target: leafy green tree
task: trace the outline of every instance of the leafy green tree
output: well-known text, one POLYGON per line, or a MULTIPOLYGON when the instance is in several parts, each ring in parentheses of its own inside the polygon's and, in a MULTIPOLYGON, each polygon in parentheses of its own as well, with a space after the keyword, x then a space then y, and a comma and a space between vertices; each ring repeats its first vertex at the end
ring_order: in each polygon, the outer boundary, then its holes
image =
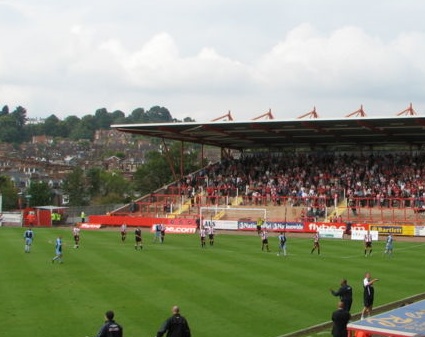
POLYGON ((168 109, 167 109, 163 107, 155 106, 148 109, 150 110, 146 112, 146 114, 150 123, 173 122, 172 121, 172 117, 168 109))
POLYGON ((101 178, 100 197, 97 202, 103 204, 112 202, 116 203, 120 202, 124 202, 127 197, 132 194, 130 184, 124 177, 121 172, 112 172, 102 171, 100 177, 101 178))
POLYGON ((42 181, 31 181, 30 187, 27 190, 27 195, 30 196, 29 201, 31 207, 40 206, 50 205, 52 203, 53 199, 53 193, 51 189, 47 183, 42 181))
POLYGON ((27 124, 25 125, 24 130, 26 138, 25 137, 26 141, 32 140, 31 139, 31 137, 34 136, 42 135, 46 134, 45 131, 44 123, 39 123, 37 124, 27 124))
POLYGON ((111 172, 105 172, 102 176, 102 178, 103 188, 107 195, 108 194, 112 193, 116 193, 120 196, 123 197, 128 193, 130 192, 130 185, 128 181, 124 178, 123 174, 119 171, 115 171, 111 172))
POLYGON ((9 114, 9 109, 8 105, 5 105, 0 112, 0 118, 2 115, 6 115, 9 114))
POLYGON ((109 114, 106 108, 101 108, 103 109, 98 109, 95 113, 94 119, 95 119, 97 129, 109 129, 111 124, 112 120, 111 114, 109 114))
POLYGON ((134 110, 133 110, 126 120, 127 123, 146 123, 147 121, 147 117, 145 112, 143 108, 138 108, 134 110))
MULTIPOLYGON (((177 177, 175 178, 180 178, 181 147, 181 143, 177 142, 173 142, 169 145, 167 154, 156 151, 151 151, 147 153, 145 157, 146 163, 139 168, 134 175, 134 179, 135 189, 141 193, 146 194, 174 181, 173 170, 177 177)), ((199 152, 194 147, 190 147, 183 152, 184 159, 183 176, 200 168, 198 161, 199 152)))
POLYGON ((88 140, 92 140, 94 137, 95 129, 96 131, 94 117, 89 115, 85 115, 81 120, 77 127, 72 130, 70 134, 70 138, 74 140, 81 140, 83 139, 88 140))
POLYGON ((67 194, 69 197, 69 206, 81 206, 88 205, 89 199, 89 195, 87 192, 86 181, 83 170, 79 167, 76 167, 72 172, 68 174, 64 180, 63 187, 64 194, 67 194))
POLYGON ((112 113, 112 123, 115 124, 121 124, 126 123, 126 120, 124 112, 120 111, 121 110, 117 110, 112 113))
POLYGON ((101 183, 101 175, 102 169, 97 167, 95 167, 89 169, 86 174, 87 181, 88 187, 88 191, 91 197, 99 194, 100 193, 101 183))
POLYGON ((44 126, 44 134, 54 137, 62 136, 63 135, 63 131, 61 127, 61 122, 57 116, 53 115, 51 115, 45 119, 43 126, 44 126))
POLYGON ((142 195, 147 194, 173 181, 172 174, 167 162, 162 154, 157 151, 152 151, 147 153, 145 157, 146 163, 137 169, 134 176, 135 189, 141 193, 142 195))
POLYGON ((18 200, 18 191, 9 177, 0 175, 0 193, 2 196, 2 209, 7 211, 12 210, 17 208, 18 200))
POLYGON ((21 135, 20 130, 17 126, 15 117, 11 114, 7 114, 0 117, 0 141, 3 142, 10 143, 19 142, 21 138, 21 135))
POLYGON ((25 139, 23 129, 26 122, 26 109, 20 106, 15 109, 12 113, 9 113, 9 109, 6 105, 2 111, 0 115, 0 141, 11 143, 20 143, 25 139))
POLYGON ((94 134, 97 129, 96 126, 96 121, 94 117, 94 116, 89 115, 85 115, 81 120, 79 127, 87 132, 87 135, 83 138, 92 140, 94 138, 94 134))
POLYGON ((20 130, 23 128, 27 120, 27 113, 26 109, 21 106, 19 106, 11 113, 15 119, 17 128, 20 130))
POLYGON ((96 204, 117 203, 126 202, 129 196, 133 194, 131 184, 124 177, 122 173, 117 171, 111 172, 98 168, 92 168, 87 173, 87 179, 92 203, 96 204))
POLYGON ((61 128, 63 131, 62 137, 69 137, 73 131, 73 130, 77 129, 81 120, 76 116, 68 116, 59 124, 61 124, 61 128))

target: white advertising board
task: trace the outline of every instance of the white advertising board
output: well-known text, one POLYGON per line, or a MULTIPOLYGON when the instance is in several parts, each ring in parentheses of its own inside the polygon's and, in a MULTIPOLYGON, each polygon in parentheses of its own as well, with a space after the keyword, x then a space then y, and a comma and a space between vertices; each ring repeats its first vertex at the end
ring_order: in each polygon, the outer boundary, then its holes
MULTIPOLYGON (((361 240, 363 241, 367 232, 368 231, 362 230, 352 230, 351 236, 351 240, 361 240)), ((374 241, 378 241, 379 235, 379 233, 380 232, 371 230, 370 233, 372 236, 372 240, 374 241)))
POLYGON ((343 238, 344 230, 340 229, 332 228, 328 228, 330 229, 319 229, 319 236, 322 238, 335 238, 339 239, 343 238))

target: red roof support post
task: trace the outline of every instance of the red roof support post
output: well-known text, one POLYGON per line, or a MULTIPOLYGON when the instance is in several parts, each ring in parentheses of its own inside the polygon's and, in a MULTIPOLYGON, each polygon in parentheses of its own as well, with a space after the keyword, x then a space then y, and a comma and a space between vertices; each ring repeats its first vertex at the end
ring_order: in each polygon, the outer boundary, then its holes
POLYGON ((417 115, 416 111, 413 108, 412 103, 410 103, 409 107, 406 109, 397 114, 397 116, 403 116, 401 115, 408 116, 413 116, 417 115))
POLYGON ((256 120, 260 119, 264 117, 266 117, 266 119, 274 119, 274 117, 271 111, 271 109, 269 109, 269 111, 263 114, 252 119, 252 120, 256 120))
POLYGON ((310 117, 310 119, 315 119, 319 118, 319 116, 316 111, 316 110, 315 106, 312 111, 309 112, 298 117, 296 118, 301 119, 306 117, 310 117))
POLYGON ((221 116, 211 120, 211 122, 222 120, 225 120, 225 118, 228 118, 229 121, 233 121, 233 120, 230 110, 229 110, 227 114, 221 116))
POLYGON ((361 105, 359 109, 345 116, 347 118, 354 116, 357 117, 366 117, 366 114, 363 109, 363 105, 361 105))

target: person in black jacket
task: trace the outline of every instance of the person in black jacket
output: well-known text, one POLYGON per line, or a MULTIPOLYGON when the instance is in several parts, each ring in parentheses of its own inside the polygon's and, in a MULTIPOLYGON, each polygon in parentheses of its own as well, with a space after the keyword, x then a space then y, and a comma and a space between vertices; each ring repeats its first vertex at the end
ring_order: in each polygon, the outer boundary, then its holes
POLYGON ((180 310, 178 306, 173 306, 172 311, 173 315, 166 320, 162 325, 158 332, 157 331, 156 337, 162 337, 167 331, 167 337, 191 337, 191 332, 187 321, 184 317, 180 315, 180 310))
POLYGON ((332 313, 332 322, 333 320, 332 335, 334 337, 347 337, 347 325, 351 317, 350 313, 346 310, 344 308, 344 303, 339 301, 338 305, 338 309, 332 313))
POLYGON ((138 249, 142 250, 143 247, 142 242, 142 232, 140 228, 138 226, 135 230, 135 250, 139 250, 138 249))
POLYGON ((105 318, 106 320, 104 324, 101 328, 96 336, 97 337, 123 337, 123 329, 121 325, 114 321, 114 313, 111 309, 105 313, 105 318))
POLYGON ((343 279, 340 284, 340 288, 336 291, 330 289, 331 293, 335 296, 339 296, 341 301, 344 305, 344 309, 350 312, 352 303, 352 287, 347 284, 347 280, 343 279))

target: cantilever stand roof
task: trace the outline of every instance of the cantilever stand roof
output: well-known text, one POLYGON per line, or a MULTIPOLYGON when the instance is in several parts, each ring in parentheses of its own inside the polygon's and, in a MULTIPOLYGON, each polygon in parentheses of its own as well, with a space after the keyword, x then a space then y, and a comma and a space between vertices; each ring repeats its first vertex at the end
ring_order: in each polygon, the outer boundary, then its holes
POLYGON ((425 336, 425 300, 422 300, 375 316, 371 316, 363 320, 356 321, 348 324, 347 328, 349 332, 362 331, 368 334, 381 336, 402 337, 421 337, 425 336))

